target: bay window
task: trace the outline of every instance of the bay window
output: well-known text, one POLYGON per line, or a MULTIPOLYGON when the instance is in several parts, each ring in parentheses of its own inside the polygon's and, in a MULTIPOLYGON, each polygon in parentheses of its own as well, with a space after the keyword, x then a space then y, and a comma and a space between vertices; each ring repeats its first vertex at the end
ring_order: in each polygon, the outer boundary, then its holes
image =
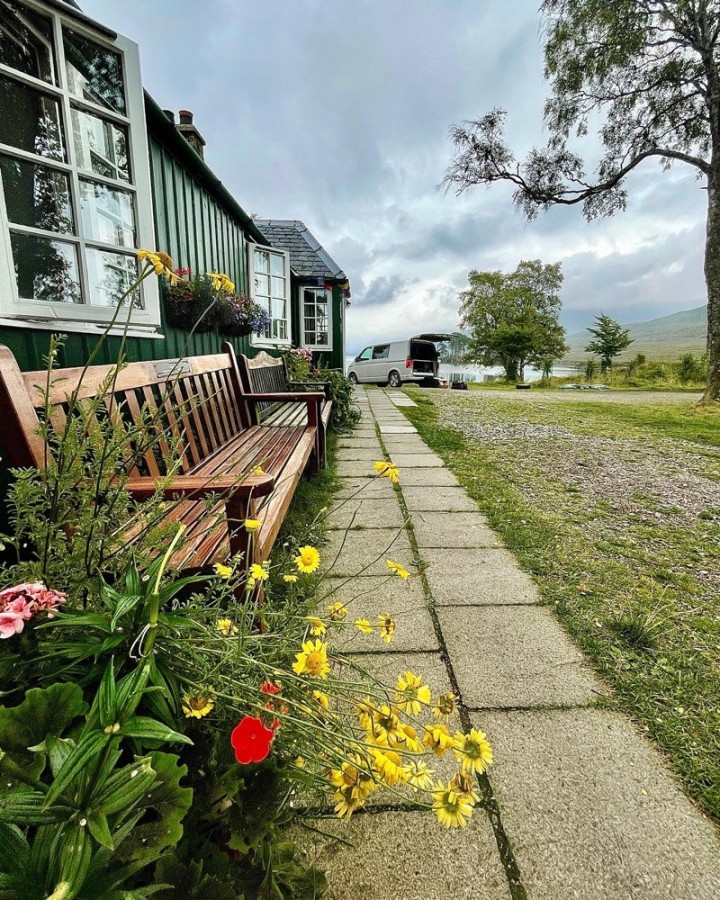
POLYGON ((289 258, 287 253, 261 246, 249 245, 250 282, 253 300, 267 311, 270 322, 266 331, 262 334, 253 337, 253 344, 290 345, 291 339, 289 258))
MULTIPOLYGON (((110 321, 120 299, 139 272, 135 252, 140 246, 154 247, 147 141, 137 45, 121 37, 113 40, 38 0, 0 0, 0 316, 5 321, 62 322, 92 328, 110 321)), ((148 279, 124 304, 132 303, 132 323, 142 330, 160 324, 157 279, 148 279)))

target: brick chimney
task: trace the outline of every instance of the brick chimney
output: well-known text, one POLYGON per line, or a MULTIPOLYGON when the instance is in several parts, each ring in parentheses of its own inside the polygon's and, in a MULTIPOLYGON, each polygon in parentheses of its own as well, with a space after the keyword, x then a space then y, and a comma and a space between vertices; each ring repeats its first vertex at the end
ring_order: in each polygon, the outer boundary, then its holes
POLYGON ((198 154, 202 158, 204 158, 204 147, 206 143, 200 132, 193 123, 193 113, 187 110, 179 110, 179 124, 176 126, 178 131, 183 135, 190 145, 198 154))

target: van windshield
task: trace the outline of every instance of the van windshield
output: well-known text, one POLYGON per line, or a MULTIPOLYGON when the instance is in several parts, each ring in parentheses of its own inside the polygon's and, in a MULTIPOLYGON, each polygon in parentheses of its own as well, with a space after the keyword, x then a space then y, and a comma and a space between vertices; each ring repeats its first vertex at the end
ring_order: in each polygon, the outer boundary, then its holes
POLYGON ((411 340, 410 347, 411 358, 414 360, 425 360, 434 361, 438 359, 439 355, 437 349, 433 343, 427 341, 415 340, 411 340))

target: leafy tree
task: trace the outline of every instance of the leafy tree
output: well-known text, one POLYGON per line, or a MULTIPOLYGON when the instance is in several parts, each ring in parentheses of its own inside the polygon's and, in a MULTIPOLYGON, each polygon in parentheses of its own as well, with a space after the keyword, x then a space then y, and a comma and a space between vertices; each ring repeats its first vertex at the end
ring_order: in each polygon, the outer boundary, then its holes
POLYGON ((585 352, 597 354, 601 361, 601 371, 605 372, 612 367, 612 360, 633 342, 628 329, 623 329, 619 323, 604 314, 595 317, 595 327, 588 327, 587 331, 596 338, 585 347, 585 352))
POLYGON ((507 181, 515 187, 514 200, 529 218, 554 205, 582 204, 587 220, 626 208, 625 177, 644 161, 656 156, 665 170, 676 160, 694 167, 708 187, 708 201, 705 275, 708 297, 708 376, 705 400, 720 400, 720 1, 711 0, 544 0, 541 8, 545 17, 545 75, 552 87, 543 113, 550 136, 547 146, 533 149, 522 163, 517 162, 503 136, 505 112, 496 108, 479 119, 452 128, 451 134, 457 151, 443 182, 460 193, 476 185, 507 181), (585 136, 596 122, 604 153, 593 178, 586 175, 582 160, 570 143, 585 136))
POLYGON ((452 365, 458 365, 462 363, 467 352, 470 341, 469 337, 459 332, 453 332, 451 340, 440 343, 438 347, 439 358, 443 362, 452 365))
POLYGON ((539 260, 521 262, 513 273, 507 274, 497 271, 487 272, 469 271, 469 288, 460 294, 461 327, 467 327, 471 331, 467 354, 469 360, 485 365, 503 365, 508 380, 523 380, 526 363, 542 365, 561 356, 566 352, 565 331, 558 321, 561 304, 559 293, 563 278, 559 263, 545 265, 539 260))

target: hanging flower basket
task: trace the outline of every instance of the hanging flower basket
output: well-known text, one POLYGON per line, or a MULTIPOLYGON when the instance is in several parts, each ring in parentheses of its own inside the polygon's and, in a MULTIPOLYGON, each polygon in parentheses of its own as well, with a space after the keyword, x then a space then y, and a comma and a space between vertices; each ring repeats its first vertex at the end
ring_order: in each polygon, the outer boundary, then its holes
POLYGON ((206 276, 200 276, 186 282, 182 281, 173 285, 168 285, 165 292, 165 313, 168 324, 183 330, 203 333, 216 330, 218 326, 220 309, 223 293, 214 287, 210 278, 206 276))
POLYGON ((227 294, 221 299, 218 313, 219 323, 219 330, 224 334, 235 337, 243 337, 252 333, 261 334, 266 331, 269 326, 269 317, 267 312, 243 293, 239 292, 234 294, 227 294))

